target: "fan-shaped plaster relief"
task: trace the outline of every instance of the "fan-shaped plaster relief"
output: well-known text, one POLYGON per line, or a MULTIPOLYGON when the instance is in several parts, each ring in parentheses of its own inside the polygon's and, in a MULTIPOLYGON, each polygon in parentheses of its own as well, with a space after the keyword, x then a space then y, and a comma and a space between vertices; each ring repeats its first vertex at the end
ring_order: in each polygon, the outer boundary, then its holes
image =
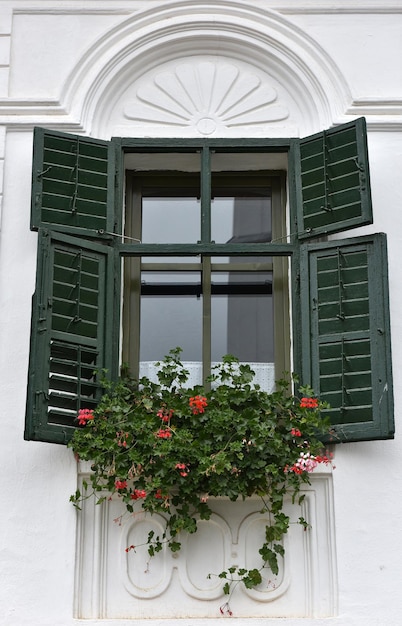
POLYGON ((289 135, 291 122, 291 110, 295 105, 277 82, 259 69, 242 62, 223 58, 188 58, 167 63, 144 75, 128 88, 115 100, 109 122, 113 134, 123 136, 142 135, 171 136, 259 136, 270 128, 270 135, 283 135, 285 126, 289 135))

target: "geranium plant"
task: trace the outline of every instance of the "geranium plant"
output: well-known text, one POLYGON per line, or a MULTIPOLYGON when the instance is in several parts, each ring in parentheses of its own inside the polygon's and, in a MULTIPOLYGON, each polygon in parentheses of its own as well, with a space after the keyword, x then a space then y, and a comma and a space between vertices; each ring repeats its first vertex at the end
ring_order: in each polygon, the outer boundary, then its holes
MULTIPOLYGON (((135 502, 141 501, 143 510, 149 514, 160 513, 166 521, 164 533, 158 537, 151 531, 146 545, 150 556, 161 550, 165 543, 173 551, 180 550, 180 538, 184 532, 193 533, 197 531, 197 519, 207 520, 211 517, 210 498, 225 496, 233 501, 257 495, 261 498, 261 513, 268 516, 264 544, 260 547, 261 569, 231 567, 218 575, 224 580, 224 593, 229 593, 234 582, 242 581, 249 589, 262 581, 262 568, 269 567, 275 575, 284 552, 282 540, 289 527, 289 517, 283 513, 284 496, 290 492, 294 502, 301 502, 300 489, 303 483, 309 483, 311 471, 320 463, 331 463, 329 456, 324 454, 320 436, 329 429, 320 411, 325 407, 308 388, 300 388, 301 397, 290 395, 288 381, 279 381, 274 393, 268 393, 253 384, 254 371, 231 356, 226 356, 212 371, 207 390, 200 386, 186 387, 189 375, 181 361, 181 349, 175 348, 158 366, 158 384, 142 377, 138 382, 125 375, 116 383, 105 382, 105 392, 95 410, 82 409, 77 418, 80 426, 69 444, 80 459, 92 462, 91 484, 84 483, 83 493, 79 490, 70 498, 78 508, 83 499, 94 495, 99 503, 114 493, 120 497, 128 514, 133 514, 135 502)), ((126 546, 127 551, 135 551, 139 546, 126 546)), ((299 522, 306 527, 308 523, 300 516, 299 522)))

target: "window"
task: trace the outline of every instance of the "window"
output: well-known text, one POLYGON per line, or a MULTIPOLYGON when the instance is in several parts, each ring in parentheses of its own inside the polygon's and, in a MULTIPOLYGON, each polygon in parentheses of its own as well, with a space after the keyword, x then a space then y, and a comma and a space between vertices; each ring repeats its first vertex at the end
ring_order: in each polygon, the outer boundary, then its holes
POLYGON ((202 362, 203 376, 224 352, 237 352, 240 359, 253 362, 264 376, 271 369, 276 377, 290 366, 330 404, 335 441, 384 438, 393 436, 393 415, 385 235, 380 234, 342 240, 331 235, 372 221, 365 124, 362 119, 305 139, 267 140, 171 139, 114 139, 110 142, 35 129, 31 228, 38 230, 37 284, 34 296, 25 438, 65 443, 71 435, 78 408, 95 406, 100 392, 96 371, 105 368, 115 377, 120 361, 121 301, 123 305, 123 356, 135 373, 176 345, 183 345, 185 361, 202 362), (291 280, 291 315, 289 311, 288 275, 291 280))
POLYGON ((228 156, 232 167, 237 166, 237 171, 229 173, 221 169, 227 162, 214 152, 211 161, 211 189, 206 202, 200 190, 200 172, 181 171, 193 160, 193 169, 199 169, 199 154, 169 155, 154 155, 153 161, 171 169, 161 172, 154 170, 138 171, 139 164, 145 159, 143 154, 131 155, 130 164, 137 170, 128 173, 125 239, 128 245, 133 241, 153 245, 154 254, 148 257, 134 256, 125 259, 123 311, 123 358, 135 375, 152 375, 154 363, 176 345, 180 346, 193 383, 202 383, 210 372, 211 363, 217 362, 225 354, 230 353, 253 365, 259 383, 269 390, 273 389, 276 371, 278 376, 289 370, 289 315, 287 257, 271 257, 268 244, 264 253, 250 254, 254 243, 270 244, 273 239, 286 241, 284 173, 249 169, 253 166, 259 168, 268 159, 265 153, 254 153, 228 156), (208 251, 197 255, 197 243, 202 238, 208 251), (220 256, 213 253, 216 244, 220 245, 220 256), (249 244, 249 252, 246 256, 243 251, 244 244, 249 244))

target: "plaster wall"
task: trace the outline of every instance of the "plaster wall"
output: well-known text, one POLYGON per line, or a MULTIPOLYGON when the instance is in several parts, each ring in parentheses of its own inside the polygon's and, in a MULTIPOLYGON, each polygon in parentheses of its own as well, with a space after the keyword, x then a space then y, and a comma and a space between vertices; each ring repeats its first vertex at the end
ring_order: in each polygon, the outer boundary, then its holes
MULTIPOLYGON (((391 441, 345 444, 336 448, 333 487, 337 580, 335 616, 327 618, 283 618, 284 625, 398 626, 400 622, 402 483, 399 460, 402 452, 400 415, 402 387, 398 374, 402 364, 402 338, 400 274, 402 177, 402 82, 401 59, 402 7, 399 0, 330 1, 324 0, 185 1, 95 0, 2 0, 0 7, 0 366, 3 429, 0 444, 2 495, 0 522, 0 624, 6 626, 71 626, 75 624, 146 624, 148 620, 74 619, 76 556, 76 513, 68 500, 77 483, 77 465, 70 451, 61 446, 23 441, 23 435, 32 294, 35 286, 36 233, 29 232, 32 134, 35 125, 107 138, 118 133, 130 136, 256 136, 303 136, 363 115, 367 118, 374 224, 354 233, 386 232, 388 237, 390 298, 394 380, 396 437, 391 441), (254 84, 254 105, 245 95, 237 101, 237 124, 232 124, 219 108, 195 100, 178 119, 177 110, 185 101, 162 97, 160 85, 185 75, 185 84, 205 85, 211 97, 216 93, 207 76, 221 76, 222 68, 246 84, 254 84), (199 122, 205 116, 211 121, 206 126, 199 122)), ((261 616, 249 623, 269 625, 279 621, 261 616)), ((186 626, 211 624, 211 619, 187 620, 186 626)), ((178 620, 168 619, 162 623, 171 626, 178 620)))

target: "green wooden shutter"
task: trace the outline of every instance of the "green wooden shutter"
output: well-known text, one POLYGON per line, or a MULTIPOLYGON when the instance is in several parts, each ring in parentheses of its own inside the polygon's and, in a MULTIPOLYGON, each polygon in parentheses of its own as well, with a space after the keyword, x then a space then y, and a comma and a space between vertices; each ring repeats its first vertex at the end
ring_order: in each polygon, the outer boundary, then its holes
POLYGON ((360 118, 354 121, 300 140, 300 163, 296 163, 297 176, 300 186, 298 193, 298 234, 300 239, 342 231, 366 224, 372 223, 372 213, 365 118, 360 118))
POLYGON ((334 441, 355 441, 359 440, 392 438, 394 431, 387 271, 386 237, 382 234, 319 244, 302 245, 301 256, 302 338, 303 382, 309 382, 322 399, 331 404, 329 412, 334 431, 334 441))
POLYGON ((25 438, 64 443, 70 438, 76 423, 75 419, 80 408, 95 408, 100 392, 97 370, 113 368, 114 352, 118 342, 112 342, 116 299, 114 298, 113 279, 114 272, 113 251, 109 246, 40 229, 38 245, 37 282, 33 303, 33 318, 32 323, 25 438))
POLYGON ((112 232, 114 227, 115 154, 113 143, 95 139, 35 128, 34 141, 32 188, 31 229, 43 227, 66 232, 72 232, 93 237, 99 236, 99 231, 112 232))

